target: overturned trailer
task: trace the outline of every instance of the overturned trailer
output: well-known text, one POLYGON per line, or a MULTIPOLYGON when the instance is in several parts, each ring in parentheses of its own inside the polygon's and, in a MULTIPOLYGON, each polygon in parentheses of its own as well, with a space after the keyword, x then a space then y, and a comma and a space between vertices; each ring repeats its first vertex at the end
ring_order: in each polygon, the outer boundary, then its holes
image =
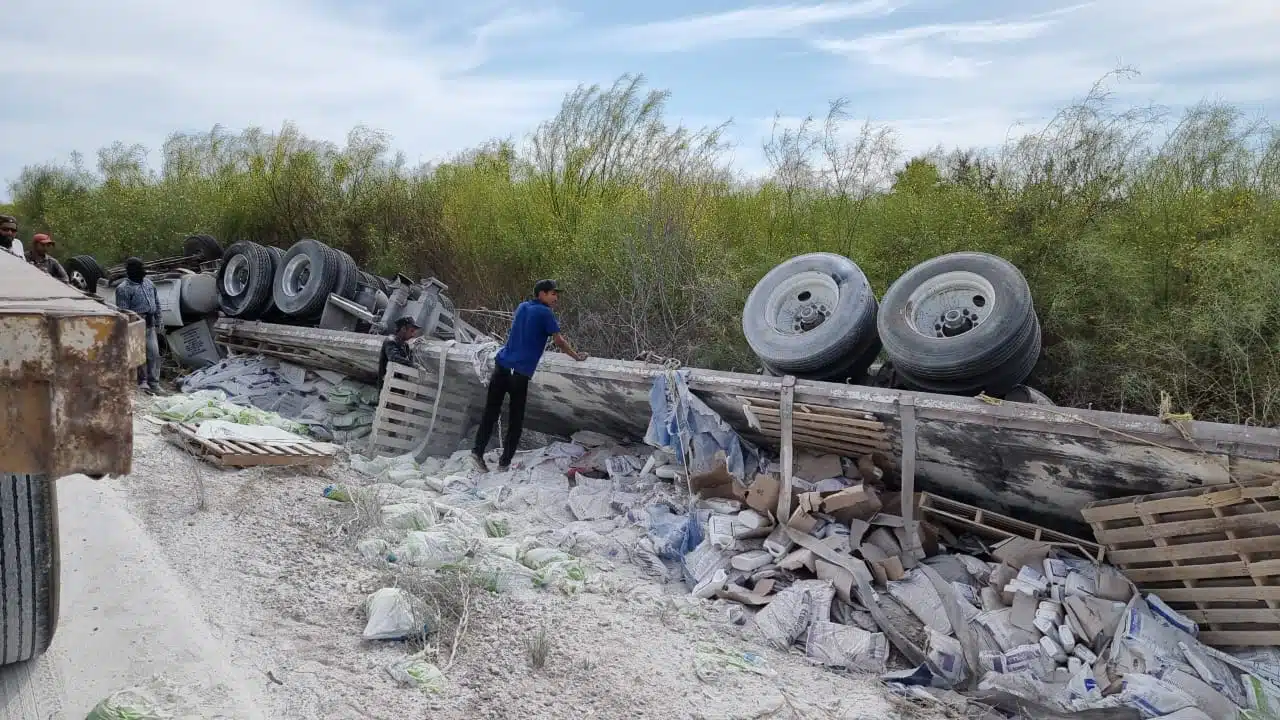
MULTIPOLYGON (((919 489, 938 491, 991 510, 1013 514, 1029 513, 1060 526, 1078 527, 1081 508, 1093 501, 1259 479, 1280 473, 1280 430, 1203 422, 1173 426, 1155 417, 840 384, 685 368, 688 387, 747 439, 776 448, 785 428, 796 446, 856 456, 879 454, 892 464, 902 458, 905 443, 919 489)), ((482 362, 476 362, 481 345, 425 340, 418 348, 419 368, 394 368, 383 389, 384 424, 375 427, 372 443, 376 451, 448 453, 458 448, 477 422, 483 405, 482 362)), ((658 364, 592 358, 580 364, 558 354, 545 355, 529 396, 525 428, 560 436, 587 428, 620 437, 642 438, 650 420, 649 398, 655 379, 669 370, 658 364)), ((217 323, 218 340, 232 347, 369 375, 376 371, 380 337, 223 320, 217 323)))

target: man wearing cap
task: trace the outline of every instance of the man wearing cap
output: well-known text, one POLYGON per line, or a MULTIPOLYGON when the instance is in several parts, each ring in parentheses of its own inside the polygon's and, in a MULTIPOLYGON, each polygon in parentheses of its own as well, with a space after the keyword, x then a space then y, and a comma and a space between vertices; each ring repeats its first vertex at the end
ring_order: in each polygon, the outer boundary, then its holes
POLYGON ((394 333, 385 339, 380 352, 379 369, 379 385, 381 385, 389 363, 395 363, 408 366, 414 366, 412 354, 408 342, 417 336, 421 329, 413 317, 406 315, 396 320, 394 333))
POLYGON ((478 468, 486 472, 488 468, 483 457, 506 396, 510 396, 507 430, 502 454, 499 459, 499 471, 506 471, 509 467, 521 437, 528 387, 549 338, 566 354, 578 361, 586 360, 588 355, 576 351, 562 335, 554 311, 558 301, 558 285, 550 279, 536 282, 533 299, 521 303, 516 310, 506 344, 496 355, 494 371, 489 382, 485 407, 472 452, 472 459, 478 468))
POLYGON ((69 278, 65 270, 61 265, 49 252, 56 243, 48 234, 39 233, 32 236, 33 248, 26 258, 29 262, 53 277, 65 283, 69 283, 69 278))
POLYGON ((0 249, 10 252, 20 258, 25 258, 22 242, 17 239, 18 229, 17 219, 12 216, 6 215, 0 215, 0 249))

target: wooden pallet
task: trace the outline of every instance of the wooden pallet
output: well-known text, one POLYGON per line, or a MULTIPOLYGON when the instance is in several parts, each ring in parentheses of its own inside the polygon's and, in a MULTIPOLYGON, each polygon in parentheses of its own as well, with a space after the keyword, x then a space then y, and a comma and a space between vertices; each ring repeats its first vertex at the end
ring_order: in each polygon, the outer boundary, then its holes
POLYGON ((1092 542, 970 505, 927 493, 921 493, 919 508, 922 515, 945 525, 950 525, 965 529, 982 538, 997 541, 1020 537, 1041 542, 1075 552, 1095 562, 1103 562, 1105 554, 1104 548, 1092 542))
MULTIPOLYGON (((859 456, 876 452, 891 453, 894 449, 884 423, 869 414, 839 408, 796 403, 792 410, 792 440, 795 446, 850 456, 859 456)), ((743 400, 743 411, 752 430, 764 438, 775 442, 781 440, 782 422, 780 401, 746 396, 743 400)))
POLYGON ((447 378, 441 390, 438 376, 439 368, 428 360, 428 367, 418 368, 389 363, 381 392, 370 438, 370 452, 374 457, 400 455, 418 450, 430 429, 431 437, 427 450, 431 454, 447 454, 453 450, 474 421, 477 399, 469 386, 454 389, 447 378), (436 413, 434 429, 432 423, 432 412, 436 413), (442 396, 436 403, 438 388, 442 396))
POLYGON ((1092 503, 1081 511, 1099 542, 1107 547, 1109 560, 1143 591, 1153 593, 1202 626, 1201 641, 1211 645, 1239 646, 1280 645, 1280 551, 1280 482, 1267 481, 1244 484, 1223 485, 1092 503))
POLYGON ((328 465, 333 462, 337 447, 327 443, 315 443, 254 441, 202 438, 197 435, 197 425, 171 422, 161 426, 162 435, 172 443, 181 447, 190 453, 215 465, 222 467, 317 465, 328 465))

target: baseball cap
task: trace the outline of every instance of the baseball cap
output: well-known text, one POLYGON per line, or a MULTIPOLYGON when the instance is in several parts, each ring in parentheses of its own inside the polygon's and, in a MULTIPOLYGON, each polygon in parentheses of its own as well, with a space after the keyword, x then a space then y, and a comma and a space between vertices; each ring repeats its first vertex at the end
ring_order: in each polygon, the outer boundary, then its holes
POLYGON ((558 292, 558 286, 555 280, 549 279, 544 279, 537 282, 534 287, 534 292, 535 298, 539 293, 546 292, 550 292, 554 291, 558 292))
POLYGON ((32 236, 32 243, 38 245, 43 244, 56 245, 56 242, 48 234, 38 233, 32 236))
POLYGON ((396 321, 395 326, 397 330, 407 327, 411 327, 417 329, 421 329, 421 327, 412 316, 405 315, 401 317, 396 321))
POLYGON ((0 226, 11 225, 16 229, 17 225, 17 220, 13 216, 5 215, 0 215, 0 226))

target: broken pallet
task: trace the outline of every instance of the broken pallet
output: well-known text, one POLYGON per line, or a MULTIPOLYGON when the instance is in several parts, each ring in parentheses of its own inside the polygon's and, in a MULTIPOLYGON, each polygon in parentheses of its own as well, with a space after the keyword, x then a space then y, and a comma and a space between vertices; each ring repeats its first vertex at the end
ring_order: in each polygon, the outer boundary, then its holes
POLYGON ((197 428, 194 424, 169 422, 162 425, 161 432, 168 441, 184 449, 188 452, 215 465, 223 467, 316 465, 327 465, 333 462, 337 447, 327 443, 314 443, 236 440, 202 438, 197 433, 197 428))
POLYGON ((1280 644, 1280 587, 1275 581, 1280 575, 1280 481, 1216 486, 1091 503, 1081 513, 1093 528, 1097 541, 1107 547, 1108 559, 1145 593, 1154 593, 1201 626, 1200 640, 1210 645, 1251 646, 1280 644))
MULTIPOLYGON (((894 449, 884 423, 870 414, 833 407, 795 403, 792 409, 791 421, 794 446, 852 456, 861 456, 877 452, 888 453, 894 449)), ((758 436, 773 442, 780 440, 783 428, 781 402, 777 400, 753 397, 742 397, 742 409, 750 427, 758 436)))
POLYGON ((388 363, 370 438, 370 452, 372 456, 396 456, 418 451, 430 430, 430 442, 426 449, 432 454, 449 454, 455 449, 476 418, 479 398, 456 379, 441 386, 439 382, 439 368, 432 359, 420 368, 388 363), (432 428, 432 414, 436 422, 432 428))

